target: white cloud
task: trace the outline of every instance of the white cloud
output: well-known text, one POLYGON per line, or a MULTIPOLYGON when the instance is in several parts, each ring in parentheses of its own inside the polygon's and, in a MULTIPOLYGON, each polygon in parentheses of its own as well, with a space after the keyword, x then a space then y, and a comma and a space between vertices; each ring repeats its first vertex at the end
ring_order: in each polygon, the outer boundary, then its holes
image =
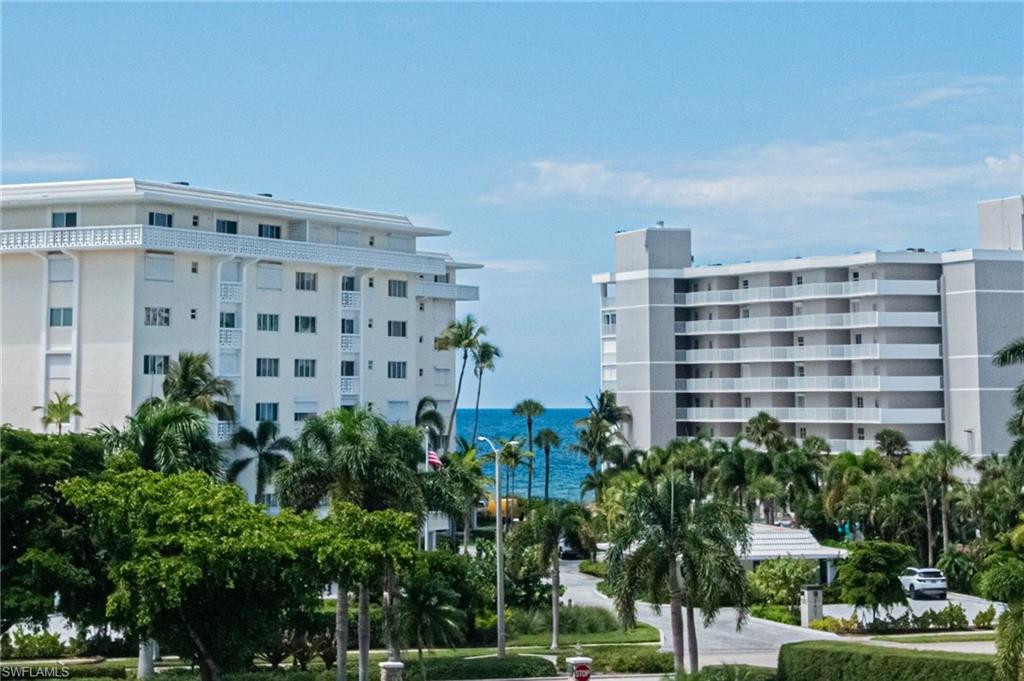
POLYGON ((1003 76, 967 76, 952 74, 920 74, 875 81, 871 85, 880 95, 891 98, 893 103, 886 109, 922 109, 938 105, 962 104, 977 105, 1002 99, 1009 101, 1015 98, 1019 101, 1021 80, 1003 76))
POLYGON ((50 175, 82 172, 87 166, 85 160, 80 156, 72 154, 37 152, 18 152, 4 156, 2 160, 2 171, 6 174, 31 174, 50 175))
POLYGON ((1022 158, 1020 154, 1011 154, 1005 157, 986 156, 985 163, 988 169, 994 178, 998 179, 1007 178, 1005 179, 1021 178, 1022 168, 1022 158))

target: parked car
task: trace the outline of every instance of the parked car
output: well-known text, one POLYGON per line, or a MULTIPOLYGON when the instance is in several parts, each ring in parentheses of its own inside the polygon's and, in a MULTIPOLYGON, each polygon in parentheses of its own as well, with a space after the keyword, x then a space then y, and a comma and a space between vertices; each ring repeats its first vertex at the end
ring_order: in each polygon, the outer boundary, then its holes
POLYGON ((947 582, 943 573, 939 570, 932 568, 911 568, 906 569, 899 579, 905 592, 912 601, 919 596, 931 595, 944 600, 947 595, 947 582))
POLYGON ((559 542, 558 552, 561 559, 572 560, 578 560, 587 558, 587 555, 576 547, 567 542, 564 539, 559 542))

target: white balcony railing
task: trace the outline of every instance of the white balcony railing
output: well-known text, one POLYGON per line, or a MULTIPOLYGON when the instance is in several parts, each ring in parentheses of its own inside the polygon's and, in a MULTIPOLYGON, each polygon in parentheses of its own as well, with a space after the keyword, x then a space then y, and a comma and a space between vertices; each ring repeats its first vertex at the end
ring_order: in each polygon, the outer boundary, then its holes
POLYGON ((356 291, 341 291, 340 300, 341 309, 359 309, 361 306, 361 293, 356 291))
POLYGON ((938 283, 933 280, 865 280, 857 281, 818 283, 780 287, 766 287, 678 293, 674 296, 676 305, 692 306, 769 301, 780 301, 822 298, 838 298, 860 296, 903 295, 938 295, 938 283))
POLYGON ((242 330, 235 328, 220 328, 218 335, 218 343, 220 348, 240 348, 242 339, 242 330))
POLYGON ((676 409, 676 419, 683 421, 729 422, 745 422, 762 411, 766 411, 782 422, 796 422, 803 423, 826 422, 872 423, 887 424, 934 424, 943 423, 943 410, 936 408, 909 409, 828 407, 812 408, 785 407, 723 408, 699 408, 691 407, 676 409))
POLYGON ((240 303, 242 298, 242 284, 238 282, 221 282, 219 286, 219 298, 221 302, 236 303, 240 303))
POLYGON ((601 324, 601 336, 614 336, 616 333, 616 324, 601 324))
POLYGON ((340 394, 347 397, 358 396, 360 392, 360 381, 359 377, 344 376, 340 378, 340 394))
POLYGON ((601 297, 601 308, 611 308, 616 306, 616 297, 601 297))
POLYGON ((675 322, 675 332, 681 334, 699 334, 828 328, 895 327, 939 327, 939 312, 868 312, 779 316, 765 316, 745 318, 675 322))
MULTIPOLYGON (((867 439, 862 440, 856 439, 827 439, 830 449, 832 453, 839 453, 847 451, 855 453, 861 453, 867 449, 872 448, 877 448, 875 441, 867 439)), ((928 449, 934 444, 934 440, 925 440, 921 441, 908 441, 908 446, 912 452, 922 452, 928 449)))
POLYGON ((235 424, 228 421, 212 420, 210 430, 215 442, 225 442, 230 440, 235 431, 235 424))
POLYGON ((447 283, 435 282, 416 282, 415 295, 419 297, 461 301, 475 301, 479 299, 479 287, 447 283))
POLYGON ((200 230, 130 225, 48 229, 0 230, 0 252, 20 251, 148 248, 243 257, 316 263, 344 267, 376 269, 430 275, 446 274, 444 256, 401 252, 375 248, 363 248, 330 244, 219 233, 200 230))
POLYGON ((340 336, 340 348, 342 352, 359 352, 360 349, 359 344, 359 334, 350 334, 342 333, 340 336))
POLYGON ((680 350, 676 350, 676 361, 688 363, 713 363, 836 360, 869 359, 941 359, 941 344, 855 344, 853 345, 831 345, 785 346, 680 350))
POLYGON ((683 379, 676 380, 676 390, 682 392, 776 392, 797 391, 801 392, 854 391, 942 391, 942 376, 887 376, 859 375, 857 376, 813 376, 683 379))

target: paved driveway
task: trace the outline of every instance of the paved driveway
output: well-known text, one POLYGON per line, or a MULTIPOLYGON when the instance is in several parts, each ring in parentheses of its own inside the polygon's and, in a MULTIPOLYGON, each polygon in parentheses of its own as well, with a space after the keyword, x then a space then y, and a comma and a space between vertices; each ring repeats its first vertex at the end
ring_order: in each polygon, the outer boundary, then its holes
MULTIPOLYGON (((809 640, 839 640, 835 635, 758 619, 749 618, 740 631, 736 630, 736 611, 731 608, 723 608, 714 622, 707 628, 702 627, 699 612, 697 616, 697 635, 701 666, 728 663, 740 663, 776 667, 778 650, 785 643, 809 640)), ((561 561, 561 581, 565 589, 563 603, 570 599, 574 604, 599 606, 614 609, 612 601, 596 590, 597 578, 579 572, 579 563, 575 561, 561 561)), ((671 630, 668 607, 664 606, 658 615, 649 604, 637 603, 637 619, 658 629, 662 634, 661 650, 671 651, 671 630)))

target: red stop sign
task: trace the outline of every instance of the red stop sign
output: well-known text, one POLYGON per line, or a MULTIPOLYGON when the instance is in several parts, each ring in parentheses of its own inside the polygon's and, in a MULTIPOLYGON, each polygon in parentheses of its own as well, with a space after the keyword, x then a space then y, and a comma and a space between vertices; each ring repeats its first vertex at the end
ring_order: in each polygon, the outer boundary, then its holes
POLYGON ((589 665, 585 664, 579 664, 574 667, 573 674, 573 678, 577 681, 588 681, 591 677, 591 669, 589 665))

